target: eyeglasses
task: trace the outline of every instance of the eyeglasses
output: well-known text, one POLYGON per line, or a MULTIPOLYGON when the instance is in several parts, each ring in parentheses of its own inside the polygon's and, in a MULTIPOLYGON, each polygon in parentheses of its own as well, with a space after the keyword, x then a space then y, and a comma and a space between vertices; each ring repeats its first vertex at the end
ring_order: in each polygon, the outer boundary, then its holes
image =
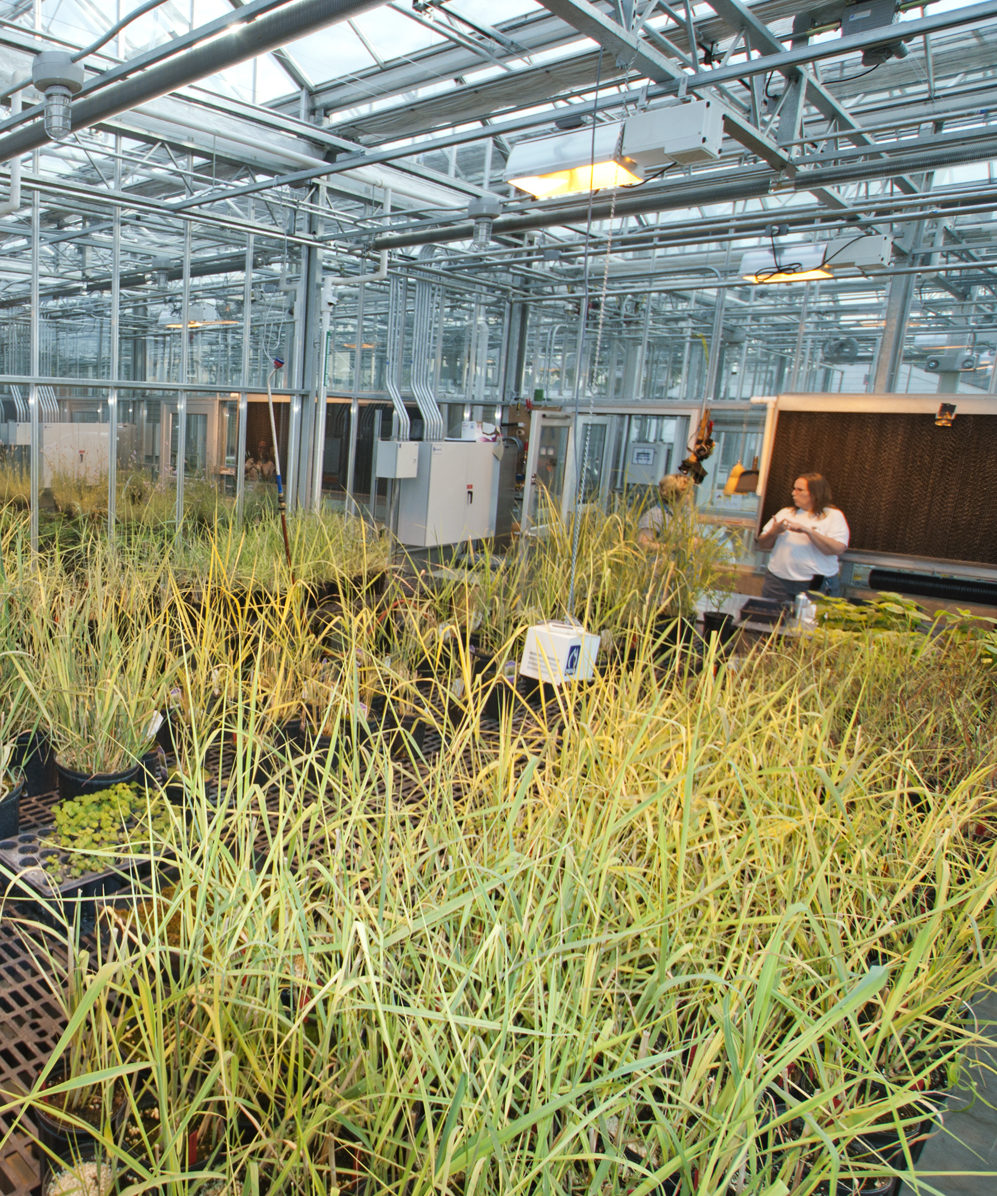
POLYGON ((808 493, 808 487, 793 487, 792 490, 793 493, 808 493))

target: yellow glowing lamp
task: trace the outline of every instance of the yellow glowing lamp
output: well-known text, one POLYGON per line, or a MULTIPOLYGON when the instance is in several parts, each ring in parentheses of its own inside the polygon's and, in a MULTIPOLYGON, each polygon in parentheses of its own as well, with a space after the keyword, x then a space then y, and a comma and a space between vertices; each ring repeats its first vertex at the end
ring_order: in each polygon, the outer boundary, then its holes
POLYGON ((542 175, 515 177, 508 180, 512 185, 541 199, 556 196, 566 196, 620 186, 630 186, 643 181, 640 175, 635 173, 622 162, 612 160, 542 175))
POLYGON ((608 188, 634 185, 645 181, 641 166, 622 152, 623 122, 614 122, 565 131, 555 136, 517 142, 511 150, 504 173, 506 180, 519 189, 541 199, 573 195, 608 188))
POLYGON ((791 271, 774 270, 770 273, 757 273, 743 276, 747 281, 757 284, 782 283, 794 283, 823 280, 832 278, 833 274, 830 270, 822 268, 814 268, 809 270, 791 271))
POLYGON ((746 281, 757 284, 796 283, 829 279, 833 277, 833 271, 824 263, 825 247, 818 245, 798 245, 787 247, 779 247, 778 256, 770 249, 751 251, 744 255, 741 262, 740 274, 746 281))

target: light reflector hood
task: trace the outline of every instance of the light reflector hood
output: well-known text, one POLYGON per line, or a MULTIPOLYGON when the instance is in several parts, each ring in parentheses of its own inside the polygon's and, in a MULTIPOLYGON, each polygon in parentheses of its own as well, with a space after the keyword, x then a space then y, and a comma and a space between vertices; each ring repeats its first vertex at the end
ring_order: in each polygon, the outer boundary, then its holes
POLYGON ((554 136, 517 142, 511 150, 505 169, 505 178, 514 186, 539 198, 573 195, 609 187, 628 186, 644 181, 640 165, 622 153, 622 122, 613 122, 568 131, 554 136))

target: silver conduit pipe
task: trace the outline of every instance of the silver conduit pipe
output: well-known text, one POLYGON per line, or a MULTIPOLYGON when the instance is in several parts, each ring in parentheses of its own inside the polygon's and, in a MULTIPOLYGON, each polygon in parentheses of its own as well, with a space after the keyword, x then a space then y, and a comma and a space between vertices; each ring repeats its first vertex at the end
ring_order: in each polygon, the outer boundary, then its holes
POLYGON ((429 373, 429 364, 435 339, 432 325, 433 289, 429 283, 420 280, 415 286, 415 311, 413 333, 412 390, 424 422, 424 440, 437 441, 443 439, 444 425, 442 414, 431 388, 429 373))
MULTIPOLYGON (((381 6, 382 0, 296 0, 205 43, 193 46, 184 53, 76 100, 71 105, 72 128, 76 130, 92 125, 243 61, 269 51, 337 21, 381 6)), ((0 139, 0 162, 39 149, 50 140, 45 132, 43 117, 38 115, 0 139)))
MULTIPOLYGON (((445 422, 432 388, 430 377, 430 363, 436 359, 435 351, 437 326, 442 321, 433 322, 438 308, 443 309, 436 286, 424 280, 419 280, 416 285, 415 298, 415 318, 413 344, 412 388, 424 421, 424 439, 431 441, 441 441, 445 435, 445 422)), ((427 261, 436 254, 436 246, 431 244, 423 246, 418 255, 420 262, 427 261)))
POLYGON ((406 285, 404 279, 396 275, 391 277, 389 285, 389 300, 386 339, 387 358, 385 372, 385 382, 398 422, 398 439, 404 441, 410 439, 410 419, 400 392, 400 365, 404 341, 404 321, 406 285))
POLYGON ((431 334, 426 357, 426 376, 427 388, 434 415, 434 439, 441 440, 446 437, 446 423, 433 387, 432 374, 435 363, 439 360, 443 337, 444 312, 443 299, 443 285, 433 283, 430 295, 429 313, 431 334))
POLYGON ((427 410, 422 382, 425 340, 428 331, 425 317, 426 311, 426 292, 428 288, 426 283, 419 281, 415 283, 412 338, 412 350, 409 379, 411 391, 423 421, 423 439, 428 440, 432 439, 430 432, 431 419, 427 410))

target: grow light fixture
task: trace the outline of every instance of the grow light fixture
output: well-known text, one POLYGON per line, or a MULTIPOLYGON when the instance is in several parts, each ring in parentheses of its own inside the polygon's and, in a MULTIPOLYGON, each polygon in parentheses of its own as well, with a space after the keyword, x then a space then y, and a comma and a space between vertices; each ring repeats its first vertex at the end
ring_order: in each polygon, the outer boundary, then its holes
POLYGON ((755 283, 787 283, 826 279, 842 274, 867 276, 885 270, 890 262, 893 246, 889 235, 846 233, 820 244, 777 245, 773 234, 771 247, 748 252, 742 257, 740 273, 748 281, 755 283))
POLYGON ((622 148, 623 122, 614 122, 574 129, 549 137, 519 141, 512 148, 506 164, 505 178, 515 187, 539 199, 583 193, 610 187, 631 186, 644 180, 642 170, 635 161, 624 154, 622 148))
POLYGON ((660 105, 631 115, 625 120, 565 129, 556 135, 520 141, 513 146, 506 164, 505 178, 514 186, 539 198, 579 194, 608 187, 631 186, 643 181, 648 173, 670 163, 686 165, 717 160, 720 154, 723 135, 723 112, 721 104, 709 99, 660 105))
POLYGON ((756 284, 791 283, 830 279, 834 273, 825 263, 825 248, 821 245, 799 245, 750 251, 741 258, 740 274, 746 281, 756 284))
POLYGON ((184 328, 193 329, 209 326, 229 326, 237 324, 237 320, 221 318, 215 303, 210 300, 190 303, 188 307, 188 318, 185 326, 179 314, 174 314, 172 318, 163 325, 166 329, 175 330, 184 328))

